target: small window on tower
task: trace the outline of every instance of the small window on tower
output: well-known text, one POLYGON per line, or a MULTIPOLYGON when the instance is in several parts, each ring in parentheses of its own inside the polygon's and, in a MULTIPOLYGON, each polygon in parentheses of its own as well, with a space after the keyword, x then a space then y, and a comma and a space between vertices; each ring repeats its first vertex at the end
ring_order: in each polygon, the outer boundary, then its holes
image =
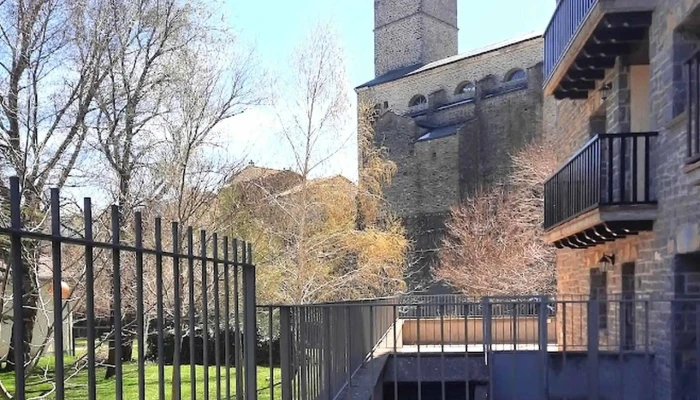
POLYGON ((425 96, 421 95, 416 95, 411 99, 409 103, 409 107, 414 107, 423 105, 427 104, 427 100, 425 96))

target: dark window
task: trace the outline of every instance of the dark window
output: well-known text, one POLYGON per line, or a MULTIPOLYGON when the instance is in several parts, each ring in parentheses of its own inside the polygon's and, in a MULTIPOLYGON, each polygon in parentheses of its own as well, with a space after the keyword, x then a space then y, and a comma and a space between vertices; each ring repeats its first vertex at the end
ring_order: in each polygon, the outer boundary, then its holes
POLYGON ((607 286, 607 272, 601 270, 596 268, 590 270, 590 300, 599 300, 599 320, 598 325, 600 330, 604 330, 607 329, 608 321, 607 286))
POLYGON ((455 92, 455 95, 464 95, 467 97, 474 97, 475 93, 475 87, 473 83, 469 81, 466 81, 459 84, 455 92))
POLYGON ((524 70, 520 69, 517 69, 507 74, 505 81, 507 82, 526 79, 527 76, 524 70))
POLYGON ((687 96, 687 132, 686 155, 689 162, 700 160, 700 51, 687 60, 686 66, 687 86, 686 90, 687 96))
POLYGON ((384 105, 383 103, 384 109, 388 109, 389 108, 389 104, 388 101, 384 101, 384 105))
POLYGON ((409 103, 409 107, 413 107, 421 105, 427 104, 427 100, 425 96, 421 95, 416 95, 411 99, 409 103))

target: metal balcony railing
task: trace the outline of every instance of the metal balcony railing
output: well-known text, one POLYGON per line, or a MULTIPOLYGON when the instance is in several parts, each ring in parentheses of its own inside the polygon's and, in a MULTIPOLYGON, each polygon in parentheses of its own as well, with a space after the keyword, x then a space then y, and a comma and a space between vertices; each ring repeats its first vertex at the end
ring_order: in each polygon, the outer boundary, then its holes
POLYGON ((545 43, 544 58, 544 66, 545 82, 549 79, 559 61, 561 60, 564 54, 576 35, 580 27, 586 19, 596 3, 601 0, 560 0, 551 20, 545 32, 544 39, 545 43))
POLYGON ((593 138, 545 182, 545 213, 544 229, 551 229, 588 211, 602 206, 652 204, 656 202, 650 165, 650 154, 653 150, 657 132, 637 133, 601 134, 593 138))

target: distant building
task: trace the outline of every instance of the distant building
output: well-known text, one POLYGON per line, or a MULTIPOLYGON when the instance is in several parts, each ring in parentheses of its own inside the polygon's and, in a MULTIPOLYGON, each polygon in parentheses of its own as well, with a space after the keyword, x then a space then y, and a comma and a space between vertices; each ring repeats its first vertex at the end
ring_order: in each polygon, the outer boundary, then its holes
MULTIPOLYGON (((409 234, 415 242, 415 252, 411 257, 420 278, 408 283, 422 286, 431 282, 430 267, 438 261, 438 253, 450 208, 480 187, 488 186, 508 172, 512 152, 543 131, 544 103, 542 93, 542 36, 538 34, 527 35, 464 54, 457 55, 457 0, 376 0, 375 5, 375 79, 356 88, 359 101, 372 103, 380 114, 375 126, 376 140, 388 149, 390 158, 397 164, 398 172, 385 194, 394 211, 403 219, 409 234)), ((432 287, 433 292, 441 291, 440 287, 432 287)))
MULTIPOLYGON (((38 269, 37 278, 39 285, 39 295, 38 306, 30 350, 33 357, 42 347, 46 343, 45 353, 52 354, 54 350, 54 340, 47 336, 52 332, 54 303, 51 263, 49 257, 41 257, 38 262, 38 269)), ((6 300, 1 316, 2 320, 0 324, 0 358, 6 358, 9 351, 12 334, 13 319, 12 286, 11 279, 3 296, 6 300)), ((64 309, 62 325, 63 331, 63 344, 64 352, 69 353, 73 348, 73 305, 70 299, 71 290, 64 282, 61 288, 64 309)), ((0 260, 0 271, 7 267, 0 260)))

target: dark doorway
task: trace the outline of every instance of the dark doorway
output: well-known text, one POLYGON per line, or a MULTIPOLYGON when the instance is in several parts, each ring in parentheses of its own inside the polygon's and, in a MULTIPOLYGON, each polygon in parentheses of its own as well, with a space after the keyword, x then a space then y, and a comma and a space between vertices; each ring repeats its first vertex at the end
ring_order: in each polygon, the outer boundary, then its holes
MULTIPOLYGON (((445 382, 445 400, 464 400, 467 396, 466 390, 468 386, 463 382, 445 382)), ((442 386, 441 382, 423 382, 421 385, 421 398, 427 400, 442 399, 442 386)), ((403 382, 398 384, 398 394, 397 398, 401 400, 418 400, 418 386, 417 382, 403 382)), ((470 399, 479 400, 486 398, 487 386, 487 382, 469 382, 470 399)), ((383 400, 394 400, 394 382, 389 382, 384 384, 383 400)))
POLYGON ((622 350, 633 350, 635 347, 635 323, 636 319, 635 312, 635 263, 626 263, 622 265, 622 303, 620 309, 620 342, 622 350))

